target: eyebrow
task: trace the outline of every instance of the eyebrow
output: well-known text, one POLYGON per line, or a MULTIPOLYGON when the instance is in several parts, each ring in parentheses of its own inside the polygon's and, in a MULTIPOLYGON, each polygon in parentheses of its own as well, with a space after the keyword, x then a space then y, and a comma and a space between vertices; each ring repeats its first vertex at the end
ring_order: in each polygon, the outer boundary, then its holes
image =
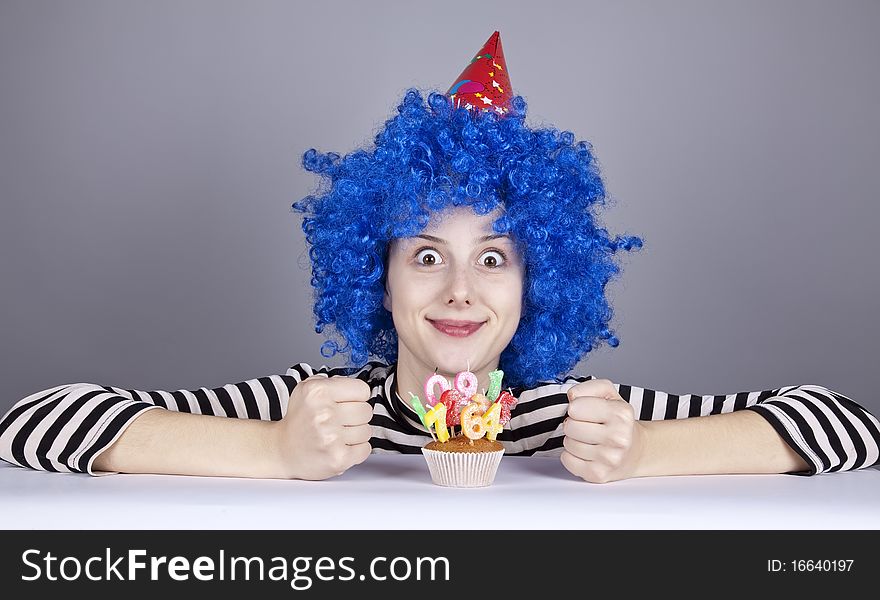
MULTIPOLYGON (((509 238, 509 235, 505 234, 490 234, 477 239, 475 243, 482 243, 493 239, 502 238, 509 238)), ((447 244, 447 241, 441 238, 434 236, 426 234, 420 234, 413 237, 422 238, 436 243, 447 244)))

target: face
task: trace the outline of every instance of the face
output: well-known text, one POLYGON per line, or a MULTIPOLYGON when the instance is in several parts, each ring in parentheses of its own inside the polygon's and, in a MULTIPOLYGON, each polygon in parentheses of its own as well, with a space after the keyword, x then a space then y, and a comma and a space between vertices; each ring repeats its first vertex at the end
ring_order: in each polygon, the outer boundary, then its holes
POLYGON ((391 312, 399 343, 399 360, 423 371, 433 372, 438 366, 441 373, 454 374, 470 366, 472 372, 486 367, 496 368, 501 352, 506 348, 517 329, 521 315, 523 287, 523 265, 510 236, 499 236, 492 231, 492 223, 502 214, 498 211, 482 216, 476 215, 469 206, 452 208, 436 214, 420 236, 393 240, 390 247, 384 307, 391 312))

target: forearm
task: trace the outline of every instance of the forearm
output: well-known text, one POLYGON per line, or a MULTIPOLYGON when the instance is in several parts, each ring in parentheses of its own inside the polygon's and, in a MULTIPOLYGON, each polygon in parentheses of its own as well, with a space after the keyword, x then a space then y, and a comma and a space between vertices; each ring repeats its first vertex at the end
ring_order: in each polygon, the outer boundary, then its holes
POLYGON ((129 473, 142 473, 259 478, 281 478, 275 422, 252 419, 242 419, 202 415, 155 409, 142 414, 134 420, 114 443, 94 459, 93 470, 129 473))
POLYGON ((675 475, 747 473, 783 473, 809 470, 809 466, 779 435, 763 417, 748 409, 729 413, 700 417, 639 422, 644 426, 645 443, 633 477, 675 475))

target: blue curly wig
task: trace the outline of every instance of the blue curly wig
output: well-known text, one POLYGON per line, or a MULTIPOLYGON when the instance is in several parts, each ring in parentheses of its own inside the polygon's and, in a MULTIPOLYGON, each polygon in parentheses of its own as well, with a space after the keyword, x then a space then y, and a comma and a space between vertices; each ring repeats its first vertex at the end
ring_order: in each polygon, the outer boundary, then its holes
POLYGON ((620 343, 608 326, 613 314, 604 287, 621 272, 612 255, 622 248, 628 251, 643 247, 643 239, 633 236, 611 238, 590 210, 606 203, 605 190, 590 143, 576 140, 572 132, 550 128, 531 128, 525 124, 527 104, 521 95, 513 97, 507 115, 455 108, 447 96, 433 89, 427 95, 427 104, 418 89, 409 88, 397 108, 398 114, 387 120, 375 138, 374 149, 358 149, 345 156, 309 150, 303 154, 302 167, 323 177, 317 191, 292 205, 291 211, 304 214, 302 227, 309 245, 315 301, 316 333, 331 324, 345 341, 342 346, 330 339, 321 346, 322 357, 350 351, 350 363, 361 367, 371 355, 390 363, 397 360, 397 338, 390 312, 382 305, 390 240, 417 235, 425 229, 432 213, 450 206, 469 205, 477 215, 486 215, 501 205, 503 214, 493 222, 494 232, 511 236, 525 265, 522 315, 518 328, 498 364, 510 386, 532 386, 541 381, 556 380, 571 370, 583 356, 604 340, 614 348, 620 343))

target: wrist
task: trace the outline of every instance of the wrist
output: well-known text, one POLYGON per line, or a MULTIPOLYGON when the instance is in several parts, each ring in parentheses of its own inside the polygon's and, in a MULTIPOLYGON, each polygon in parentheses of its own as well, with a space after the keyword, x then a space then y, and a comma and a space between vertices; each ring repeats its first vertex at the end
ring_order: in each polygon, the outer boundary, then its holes
POLYGON ((652 436, 656 434, 655 427, 656 423, 648 421, 636 421, 634 424, 634 429, 636 433, 634 437, 635 442, 632 450, 634 454, 634 468, 633 466, 631 477, 646 477, 656 475, 656 465, 652 462, 656 456, 652 449, 652 436))
POLYGON ((287 438, 283 420, 278 421, 272 421, 267 423, 268 459, 268 469, 272 473, 271 477, 279 479, 293 479, 297 478, 296 474, 291 471, 290 462, 287 458, 286 438, 287 438))

